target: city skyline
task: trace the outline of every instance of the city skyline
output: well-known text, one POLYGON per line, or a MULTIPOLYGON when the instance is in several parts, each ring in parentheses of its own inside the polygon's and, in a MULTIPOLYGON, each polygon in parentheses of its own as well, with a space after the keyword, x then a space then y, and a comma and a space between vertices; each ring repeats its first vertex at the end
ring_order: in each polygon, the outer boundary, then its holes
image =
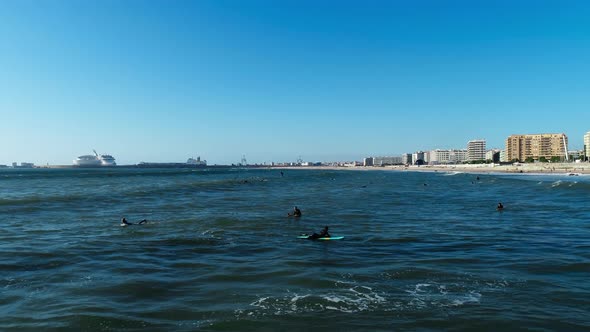
MULTIPOLYGON (((367 165, 367 159, 371 159, 370 166, 384 164, 414 164, 418 158, 426 164, 452 163, 451 164, 486 161, 510 163, 514 161, 524 162, 530 157, 537 161, 540 156, 547 160, 557 157, 563 157, 567 161, 567 156, 571 156, 570 161, 574 161, 580 155, 590 155, 586 150, 590 145, 586 142, 590 141, 590 130, 584 136, 584 149, 569 149, 568 138, 564 133, 548 133, 513 135, 506 138, 505 145, 502 149, 496 147, 486 148, 486 139, 477 139, 468 141, 466 147, 446 149, 434 148, 422 150, 416 150, 411 153, 371 155, 360 158, 345 160, 303 160, 300 155, 296 160, 275 160, 251 163, 247 161, 246 155, 242 155, 240 161, 227 164, 209 164, 209 166, 254 165, 276 165, 287 164, 308 166, 314 164, 348 163, 353 162, 367 165), (532 140, 523 146, 532 143, 525 155, 515 156, 510 150, 515 148, 514 141, 515 137, 532 140), (498 161, 493 160, 493 153, 505 154, 507 159, 498 161), (550 137, 557 140, 546 147, 552 150, 543 150, 544 144, 537 145, 543 141, 548 145, 550 137), (406 155, 409 159, 404 161, 406 155)), ((207 161, 203 159, 201 164, 201 155, 196 158, 189 157, 187 161, 147 162, 143 161, 130 164, 117 164, 121 166, 130 166, 144 164, 161 164, 171 168, 173 164, 194 164, 207 165, 207 161)), ((11 162, 12 167, 26 168, 43 167, 43 165, 22 161, 20 165, 16 162, 11 162)), ((84 155, 73 161, 74 166, 78 166, 79 158, 92 157, 95 155, 84 155)), ((109 155, 100 155, 94 150, 98 162, 100 162, 99 156, 113 158, 109 155)), ((47 166, 72 166, 67 164, 59 165, 55 163, 47 166)), ((0 164, 3 168, 9 164, 0 164)), ((101 165, 105 166, 116 166, 114 165, 101 165)))
POLYGON ((31 162, 40 165, 70 164, 75 157, 93 152, 113 154, 118 164, 183 161, 199 155, 211 165, 239 163, 242 154, 252 163, 296 160, 299 156, 308 161, 362 160, 363 156, 394 155, 423 150, 465 148, 469 139, 486 138, 488 148, 504 148, 504 142, 511 134, 566 133, 571 150, 581 150, 590 127, 587 92, 590 87, 589 3, 579 1, 538 3, 534 1, 481 3, 467 1, 406 3, 394 1, 377 1, 366 3, 239 1, 163 2, 43 2, 7 1, 0 3, 0 43, 5 46, 0 54, 0 164, 31 162))

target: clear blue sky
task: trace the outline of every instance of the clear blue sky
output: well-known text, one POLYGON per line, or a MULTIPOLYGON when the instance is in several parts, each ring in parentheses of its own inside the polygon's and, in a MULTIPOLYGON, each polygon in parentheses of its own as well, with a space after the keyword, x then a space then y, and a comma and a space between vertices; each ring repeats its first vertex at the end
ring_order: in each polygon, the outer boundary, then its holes
POLYGON ((371 155, 391 155, 438 148, 465 148, 467 140, 485 138, 489 148, 502 147, 508 135, 547 132, 568 134, 571 149, 582 149, 584 132, 590 131, 590 1, 275 1, 203 1, 83 1, 5 0, 0 2, 0 164, 25 161, 41 164, 70 164, 75 157, 93 151, 113 154, 120 165, 145 161, 182 161, 199 155, 211 164, 237 163, 244 153, 249 162, 294 161, 300 156, 307 161, 352 160, 371 155))

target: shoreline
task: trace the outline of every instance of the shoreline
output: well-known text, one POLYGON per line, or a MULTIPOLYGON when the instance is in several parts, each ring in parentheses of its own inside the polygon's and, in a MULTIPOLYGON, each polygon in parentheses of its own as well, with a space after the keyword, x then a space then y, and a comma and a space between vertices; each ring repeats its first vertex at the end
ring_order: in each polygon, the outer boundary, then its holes
MULTIPOLYGON (((431 172, 487 174, 492 173, 533 174, 578 175, 590 175, 590 163, 536 163, 534 164, 502 165, 484 164, 463 164, 408 166, 403 165, 387 166, 277 166, 259 165, 237 166, 230 165, 190 166, 183 166, 139 167, 136 165, 124 165, 97 167, 79 167, 67 165, 58 165, 36 166, 31 168, 25 167, 18 167, 15 169, 81 169, 102 170, 125 169, 141 169, 158 168, 181 169, 231 168, 266 169, 274 169, 279 170, 283 169, 294 170, 341 170, 364 171, 392 171, 431 172)), ((1 168, 4 169, 14 169, 11 167, 1 168)))
POLYGON ((498 165, 478 164, 474 165, 470 164, 444 165, 402 166, 404 165, 392 166, 349 166, 273 166, 272 169, 296 169, 339 170, 365 170, 369 171, 374 170, 402 171, 423 172, 459 172, 479 174, 492 173, 534 174, 548 174, 567 175, 590 174, 590 163, 548 163, 544 164, 533 164, 507 165, 498 165))

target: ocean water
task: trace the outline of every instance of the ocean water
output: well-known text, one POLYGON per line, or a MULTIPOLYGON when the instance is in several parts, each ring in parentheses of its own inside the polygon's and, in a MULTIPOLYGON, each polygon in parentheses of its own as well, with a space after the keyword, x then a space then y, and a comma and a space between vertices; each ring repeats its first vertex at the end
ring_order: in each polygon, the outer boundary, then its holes
POLYGON ((71 169, 0 170, 0 331, 354 331, 590 331, 590 177, 586 176, 377 171, 285 170, 255 169, 114 169, 97 170, 71 169), (327 224, 332 235, 346 236, 340 241, 316 241, 296 239, 300 233, 318 232, 327 224), (118 225, 122 216, 133 222, 146 218, 148 224, 125 227, 118 225), (285 217, 296 204, 304 214, 299 220, 285 217), (495 211, 498 201, 504 203, 505 211, 495 211))

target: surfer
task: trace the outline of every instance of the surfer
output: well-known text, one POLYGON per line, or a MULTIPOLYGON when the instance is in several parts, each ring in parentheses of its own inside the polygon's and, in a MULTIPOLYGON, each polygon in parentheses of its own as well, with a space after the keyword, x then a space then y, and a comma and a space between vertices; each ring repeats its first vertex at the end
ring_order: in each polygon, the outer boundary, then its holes
MULTIPOLYGON (((121 226, 135 225, 133 223, 129 223, 124 216, 121 221, 121 226)), ((139 220, 138 225, 148 222, 146 221, 148 220, 144 219, 140 221, 139 220)))
POLYGON ((314 233, 308 237, 311 239, 324 238, 329 238, 331 237, 329 233, 328 232, 328 226, 325 226, 323 230, 319 233, 321 234, 314 233))
POLYGON ((295 206, 292 213, 288 213, 289 218, 290 217, 292 216, 295 217, 301 217, 302 214, 300 210, 297 206, 295 206))
POLYGON ((497 206, 497 210, 503 210, 504 207, 502 203, 500 201, 497 206))

